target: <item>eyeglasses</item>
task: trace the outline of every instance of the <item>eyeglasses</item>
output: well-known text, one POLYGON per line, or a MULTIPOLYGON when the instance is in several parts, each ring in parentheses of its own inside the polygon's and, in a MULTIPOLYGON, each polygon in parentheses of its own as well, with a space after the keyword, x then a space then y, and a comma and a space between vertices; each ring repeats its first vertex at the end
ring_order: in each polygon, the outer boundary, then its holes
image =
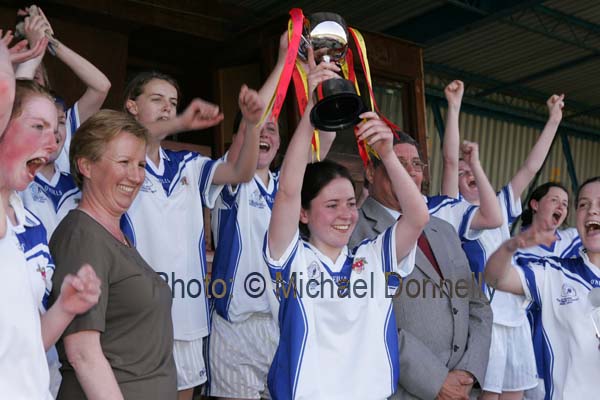
POLYGON ((403 158, 399 158, 399 160, 402 166, 407 170, 408 170, 408 166, 410 165, 413 170, 418 172, 422 172, 424 170, 423 169, 428 165, 424 163, 419 159, 413 159, 409 161, 403 158))

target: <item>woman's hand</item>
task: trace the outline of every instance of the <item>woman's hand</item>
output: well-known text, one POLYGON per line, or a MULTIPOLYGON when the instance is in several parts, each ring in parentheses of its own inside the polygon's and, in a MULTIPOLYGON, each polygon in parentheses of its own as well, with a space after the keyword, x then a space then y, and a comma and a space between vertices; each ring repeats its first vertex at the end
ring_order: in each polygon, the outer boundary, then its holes
POLYGON ((366 112, 360 115, 360 117, 363 121, 357 125, 356 136, 358 141, 363 140, 375 150, 380 157, 393 153, 393 133, 390 127, 383 121, 379 117, 375 112, 366 112))
POLYGON ((311 46, 308 50, 308 61, 309 71, 307 76, 308 88, 308 93, 309 103, 313 98, 313 94, 318 85, 324 81, 330 79, 338 79, 342 78, 336 73, 340 72, 340 68, 336 64, 329 62, 322 62, 317 66, 314 57, 314 52, 311 46))
POLYGON ((74 315, 85 313, 92 307, 98 303, 99 298, 101 291, 101 282, 94 270, 90 265, 86 264, 80 268, 76 275, 69 274, 65 277, 61 286, 61 290, 57 302, 61 307, 64 312, 74 315))

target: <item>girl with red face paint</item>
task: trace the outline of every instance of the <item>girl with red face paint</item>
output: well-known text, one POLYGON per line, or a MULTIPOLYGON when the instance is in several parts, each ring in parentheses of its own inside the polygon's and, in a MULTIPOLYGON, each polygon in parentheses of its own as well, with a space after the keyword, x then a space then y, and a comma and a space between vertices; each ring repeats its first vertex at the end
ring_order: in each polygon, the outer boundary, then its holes
POLYGON ((2 275, 0 291, 2 303, 12 305, 0 308, 0 385, 6 398, 23 398, 50 399, 48 366, 45 355, 45 349, 50 349, 63 331, 76 314, 85 312, 99 300, 100 284, 90 265, 81 268, 76 275, 69 275, 61 287, 57 302, 47 310, 43 302, 48 292, 46 273, 51 273, 53 265, 48 249, 44 228, 34 215, 25 210, 14 190, 23 190, 56 146, 54 135, 57 123, 56 110, 51 96, 39 86, 30 82, 15 82, 10 61, 16 60, 18 52, 9 53, 2 41, 0 45, 0 87, 4 91, 0 108, 0 114, 3 124, 0 128, 0 213, 2 231, 0 235, 0 258, 2 262, 2 275), (21 368, 14 368, 17 362, 21 368))

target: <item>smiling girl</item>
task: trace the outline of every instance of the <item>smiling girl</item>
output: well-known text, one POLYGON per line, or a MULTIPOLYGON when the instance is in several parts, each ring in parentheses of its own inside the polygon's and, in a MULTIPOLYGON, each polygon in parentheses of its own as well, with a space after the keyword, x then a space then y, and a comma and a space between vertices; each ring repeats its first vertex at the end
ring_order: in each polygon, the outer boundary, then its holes
MULTIPOLYGON (((398 384, 399 373, 397 335, 391 300, 386 294, 394 286, 385 273, 409 274, 414 266, 415 247, 416 241, 428 219, 428 211, 423 198, 393 151, 391 130, 373 112, 363 113, 356 138, 367 141, 378 153, 387 171, 402 209, 411 211, 374 240, 363 242, 353 250, 346 247, 358 218, 353 182, 347 169, 335 163, 327 161, 308 165, 308 154, 313 130, 308 117, 314 101, 312 97, 289 145, 280 174, 280 184, 273 207, 271 220, 264 244, 264 256, 279 294, 280 308, 279 315, 280 341, 269 372, 268 385, 273 399, 329 399, 340 398, 385 399, 394 392, 398 384), (364 284, 368 287, 366 296, 356 296, 355 287, 364 284), (308 238, 304 240, 300 238, 299 224, 308 238)), ((320 81, 317 73, 309 77, 310 94, 320 81)))

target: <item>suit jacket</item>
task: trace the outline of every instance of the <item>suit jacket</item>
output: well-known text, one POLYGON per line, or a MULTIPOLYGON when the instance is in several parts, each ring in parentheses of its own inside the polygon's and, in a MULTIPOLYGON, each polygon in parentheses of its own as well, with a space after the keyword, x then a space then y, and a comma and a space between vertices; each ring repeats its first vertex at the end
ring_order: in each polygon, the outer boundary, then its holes
MULTIPOLYGON (((446 282, 441 282, 441 278, 422 251, 417 248, 414 272, 402 280, 402 291, 392 300, 397 324, 400 355, 400 378, 398 391, 391 399, 435 399, 450 370, 464 370, 470 372, 479 382, 483 382, 488 361, 492 322, 492 312, 487 299, 480 289, 471 272, 467 258, 461 247, 460 239, 452 226, 441 219, 432 216, 424 231, 446 282)), ((396 221, 378 202, 368 197, 359 211, 359 219, 350 241, 351 248, 367 238, 374 238, 396 221)))

